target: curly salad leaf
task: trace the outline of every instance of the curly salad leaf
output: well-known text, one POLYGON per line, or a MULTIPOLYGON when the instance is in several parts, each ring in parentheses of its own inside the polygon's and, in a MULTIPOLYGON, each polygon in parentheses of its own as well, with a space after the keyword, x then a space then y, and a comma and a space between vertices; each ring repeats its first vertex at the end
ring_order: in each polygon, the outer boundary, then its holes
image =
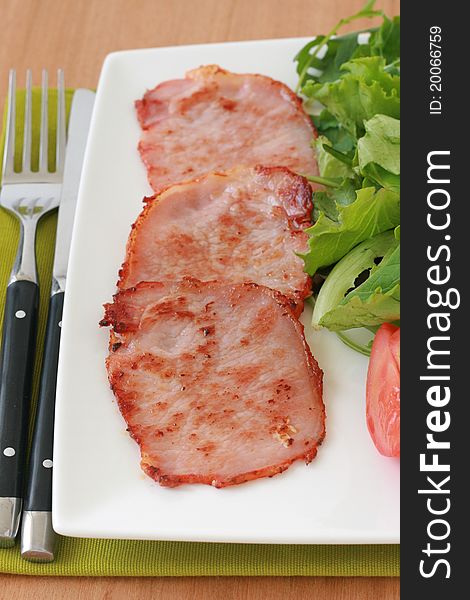
MULTIPOLYGON (((345 25, 349 24, 359 19, 384 16, 383 11, 374 9, 375 0, 369 0, 361 10, 349 17, 341 19, 328 34, 318 36, 299 51, 294 60, 297 64, 297 72, 299 76, 296 92, 301 91, 306 82, 310 79, 321 81, 333 81, 338 78, 342 64, 354 57, 364 55, 369 55, 366 50, 359 48, 360 43, 356 32, 339 38, 335 37, 336 33, 345 25), (320 72, 316 75, 312 74, 312 69, 320 72), (322 48, 326 48, 325 52, 322 48)), ((389 33, 377 40, 374 46, 374 54, 382 55, 382 51, 388 42, 381 41, 392 37, 389 33)))
POLYGON ((359 243, 377 234, 397 226, 400 220, 400 209, 399 194, 383 188, 367 187, 357 191, 353 202, 346 205, 342 205, 334 199, 334 193, 317 193, 316 197, 320 196, 320 204, 323 208, 315 224, 306 231, 310 236, 309 241, 310 251, 302 256, 307 272, 314 274, 319 268, 334 264, 344 256, 359 243))
POLYGON ((400 77, 396 75, 391 75, 384 70, 386 65, 384 57, 367 57, 351 60, 343 65, 341 77, 334 82, 316 83, 311 78, 301 91, 308 98, 312 98, 321 103, 345 130, 356 140, 364 134, 364 121, 368 120, 378 114, 388 115, 397 119, 400 117, 400 77))
POLYGON ((377 115, 364 123, 366 132, 364 136, 357 141, 357 152, 359 171, 363 176, 374 181, 374 183, 398 194, 400 193, 400 121, 385 115, 377 115))
POLYGON ((339 331, 356 327, 370 327, 379 325, 385 321, 396 322, 400 317, 400 244, 393 231, 387 231, 364 241, 353 249, 336 264, 320 290, 314 309, 313 320, 314 325, 325 326, 332 330, 339 331))
POLYGON ((294 59, 297 64, 296 70, 299 76, 296 92, 303 92, 303 88, 310 79, 322 83, 336 80, 342 76, 341 69, 343 64, 353 59, 368 56, 382 56, 385 60, 389 71, 399 70, 400 44, 400 17, 388 18, 384 15, 383 10, 374 10, 375 0, 368 2, 358 13, 342 20, 326 35, 319 35, 301 49, 294 59), (345 25, 353 22, 358 19, 370 18, 382 16, 384 20, 381 27, 377 29, 370 29, 363 32, 354 32, 335 38, 337 32, 345 25))
POLYGON ((314 192, 314 225, 307 230, 309 237, 309 250, 303 256, 306 271, 313 276, 318 270, 330 270, 317 299, 313 323, 339 331, 355 327, 380 325, 384 321, 399 320, 399 245, 393 233, 400 220, 400 17, 390 19, 374 8, 375 1, 369 1, 359 13, 341 21, 328 35, 318 37, 303 48, 295 58, 299 75, 298 90, 319 134, 314 143, 321 175, 310 178, 324 188, 314 192), (360 285, 350 285, 338 296, 339 287, 334 281, 354 257, 358 248, 367 248, 372 240, 388 239, 389 249, 380 255, 380 262, 362 270, 360 285), (340 27, 358 18, 383 16, 382 25, 377 29, 335 37, 340 27))

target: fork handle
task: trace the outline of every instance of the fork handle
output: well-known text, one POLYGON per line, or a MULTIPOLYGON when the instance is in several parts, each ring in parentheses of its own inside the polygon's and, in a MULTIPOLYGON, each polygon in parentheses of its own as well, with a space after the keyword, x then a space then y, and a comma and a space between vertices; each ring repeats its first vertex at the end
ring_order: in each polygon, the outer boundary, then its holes
POLYGON ((27 445, 29 414, 37 319, 39 292, 38 285, 30 281, 16 279, 7 288, 2 341, 2 352, 0 369, 0 497, 22 498, 27 445))

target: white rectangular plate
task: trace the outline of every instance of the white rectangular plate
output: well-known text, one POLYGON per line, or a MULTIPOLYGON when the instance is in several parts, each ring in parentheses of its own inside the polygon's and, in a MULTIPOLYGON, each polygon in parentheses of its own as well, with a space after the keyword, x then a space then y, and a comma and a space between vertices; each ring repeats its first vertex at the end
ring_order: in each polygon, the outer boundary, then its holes
POLYGON ((108 55, 100 79, 82 179, 73 238, 63 322, 56 409, 53 487, 53 521, 56 532, 69 536, 169 540, 281 543, 396 543, 399 539, 399 462, 379 455, 372 443, 365 424, 365 382, 368 359, 345 347, 334 335, 326 331, 314 333, 308 325, 310 314, 303 315, 308 341, 324 373, 324 397, 327 413, 327 436, 314 461, 308 466, 300 462, 281 475, 219 490, 203 485, 185 485, 175 489, 164 489, 141 472, 138 446, 129 436, 107 381, 104 363, 107 352, 108 331, 97 326, 103 315, 102 304, 112 298, 130 227, 142 208, 142 197, 151 193, 136 147, 140 133, 134 110, 134 101, 159 82, 184 76, 185 71, 203 64, 215 63, 234 72, 256 72, 276 78, 293 87, 296 81, 293 57, 307 39, 276 40, 137 50, 108 55))

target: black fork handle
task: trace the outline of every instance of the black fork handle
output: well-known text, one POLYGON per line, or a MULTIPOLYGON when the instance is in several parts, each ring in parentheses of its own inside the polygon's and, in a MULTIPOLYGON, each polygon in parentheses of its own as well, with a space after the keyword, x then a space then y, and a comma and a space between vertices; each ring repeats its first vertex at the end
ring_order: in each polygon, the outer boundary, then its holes
POLYGON ((23 492, 26 457, 31 390, 37 322, 39 291, 38 284, 25 280, 11 282, 7 288, 2 341, 2 352, 0 366, 0 497, 22 498, 23 492))

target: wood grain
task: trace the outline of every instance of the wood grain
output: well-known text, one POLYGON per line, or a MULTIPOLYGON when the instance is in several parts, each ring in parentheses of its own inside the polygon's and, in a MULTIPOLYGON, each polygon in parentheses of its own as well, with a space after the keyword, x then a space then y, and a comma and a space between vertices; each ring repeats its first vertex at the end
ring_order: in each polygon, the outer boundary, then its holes
MULTIPOLYGON (((65 68, 66 82, 69 87, 96 87, 102 62, 109 52, 123 49, 237 40, 305 36, 327 31, 343 16, 351 14, 364 4, 364 0, 12 0, 0 0, 0 12, 2 28, 0 51, 0 98, 5 98, 8 68, 16 67, 20 86, 27 68, 32 68, 37 80, 41 67, 53 71, 60 67, 65 68)), ((228 600, 262 599, 283 600, 314 598, 325 600, 394 600, 399 598, 399 580, 389 578, 298 578, 241 578, 48 578, 2 575, 0 579, 0 597, 21 600, 89 600, 136 600, 177 598, 183 600, 224 598, 228 600)), ((376 3, 389 14, 399 14, 399 0, 383 0, 376 3)), ((348 29, 364 27, 368 22, 357 22, 348 29)))
MULTIPOLYGON (((0 0, 0 11, 2 26, 2 42, 0 46, 0 95, 4 97, 7 80, 6 76, 8 68, 15 67, 20 75, 29 67, 38 74, 42 67, 53 71, 59 67, 65 68, 67 84, 71 87, 96 86, 104 57, 110 52, 124 49, 196 43, 284 37, 305 36, 329 30, 341 16, 351 14, 364 4, 364 0, 81 0, 0 0)), ((384 0, 378 4, 389 14, 399 13, 399 0, 384 0)), ((357 21, 348 29, 361 28, 367 21, 357 21)))
POLYGON ((163 578, 32 578, 16 576, 2 576, 1 581, 2 589, 0 597, 18 600, 153 600, 224 600, 388 600, 399 600, 399 580, 394 578, 274 577, 249 577, 163 578))

